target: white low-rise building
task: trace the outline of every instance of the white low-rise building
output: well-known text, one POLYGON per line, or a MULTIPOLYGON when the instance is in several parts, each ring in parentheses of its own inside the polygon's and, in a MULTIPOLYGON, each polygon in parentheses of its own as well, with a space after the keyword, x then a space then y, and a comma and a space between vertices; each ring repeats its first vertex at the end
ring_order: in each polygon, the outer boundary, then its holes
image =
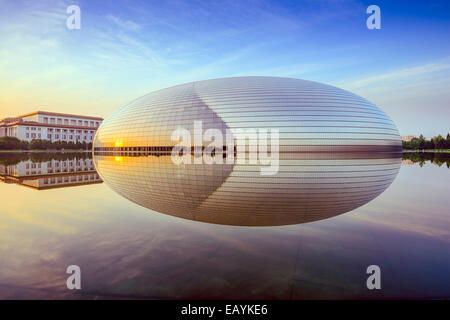
POLYGON ((63 141, 76 143, 81 142, 92 143, 97 130, 104 118, 97 117, 58 113, 39 111, 11 118, 6 118, 0 121, 0 137, 6 136, 15 137, 29 142, 34 139, 49 140, 53 142, 58 141, 63 141))

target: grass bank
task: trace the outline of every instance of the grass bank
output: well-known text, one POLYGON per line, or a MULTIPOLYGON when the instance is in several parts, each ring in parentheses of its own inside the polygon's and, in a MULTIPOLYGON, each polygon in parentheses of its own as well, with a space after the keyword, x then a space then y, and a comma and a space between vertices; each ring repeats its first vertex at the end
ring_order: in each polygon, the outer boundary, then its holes
POLYGON ((93 151, 91 150, 77 149, 70 149, 61 150, 53 149, 55 150, 50 150, 44 149, 46 150, 36 149, 29 150, 23 149, 12 149, 10 150, 0 150, 0 153, 82 153, 84 152, 89 153, 93 151))

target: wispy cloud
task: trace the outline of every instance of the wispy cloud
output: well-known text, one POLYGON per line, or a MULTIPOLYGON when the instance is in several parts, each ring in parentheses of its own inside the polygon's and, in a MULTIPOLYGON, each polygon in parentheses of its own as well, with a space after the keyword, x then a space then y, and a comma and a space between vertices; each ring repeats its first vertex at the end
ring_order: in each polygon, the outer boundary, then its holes
POLYGON ((349 90, 361 96, 378 105, 391 116, 402 134, 418 134, 422 133, 426 136, 434 136, 448 131, 448 119, 450 115, 449 103, 450 99, 450 57, 409 67, 395 69, 387 72, 361 77, 343 82, 337 82, 333 84, 344 89, 349 90))
POLYGON ((138 24, 130 20, 123 20, 118 17, 114 16, 115 15, 108 14, 106 17, 106 19, 112 22, 119 27, 126 30, 131 31, 136 31, 142 28, 141 27, 139 24, 138 24))
POLYGON ((369 87, 385 87, 394 85, 409 85, 420 82, 427 79, 432 80, 441 80, 441 77, 436 77, 436 73, 442 75, 441 72, 444 71, 448 75, 450 68, 449 58, 440 61, 417 66, 399 69, 385 73, 379 74, 342 83, 347 87, 355 89, 369 87))

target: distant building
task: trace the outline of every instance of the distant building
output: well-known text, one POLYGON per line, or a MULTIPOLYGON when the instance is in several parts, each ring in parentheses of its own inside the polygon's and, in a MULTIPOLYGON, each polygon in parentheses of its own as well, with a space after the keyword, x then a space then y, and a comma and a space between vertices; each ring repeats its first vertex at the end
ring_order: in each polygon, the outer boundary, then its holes
POLYGON ((404 159, 406 160, 402 160, 402 165, 413 165, 416 163, 414 162, 413 161, 409 159, 404 159))
POLYGON ((419 138, 419 137, 412 135, 409 135, 405 136, 401 136, 401 140, 404 141, 409 142, 413 140, 418 140, 419 138))
POLYGON ((13 137, 30 142, 32 139, 38 139, 49 140, 53 142, 58 141, 63 141, 76 143, 81 142, 92 143, 96 132, 104 118, 51 112, 39 111, 31 113, 15 117, 11 117, 0 120, 0 137, 8 136, 13 137))

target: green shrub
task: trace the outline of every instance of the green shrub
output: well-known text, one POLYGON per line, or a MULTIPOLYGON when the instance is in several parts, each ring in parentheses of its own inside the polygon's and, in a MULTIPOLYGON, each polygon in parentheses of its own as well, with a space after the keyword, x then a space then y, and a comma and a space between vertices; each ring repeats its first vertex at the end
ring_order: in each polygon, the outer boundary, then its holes
POLYGON ((92 143, 81 142, 73 143, 74 142, 58 141, 52 142, 49 140, 38 139, 34 139, 29 142, 24 140, 20 140, 15 137, 0 137, 0 150, 11 150, 15 149, 28 150, 48 150, 75 149, 92 150, 92 143))

